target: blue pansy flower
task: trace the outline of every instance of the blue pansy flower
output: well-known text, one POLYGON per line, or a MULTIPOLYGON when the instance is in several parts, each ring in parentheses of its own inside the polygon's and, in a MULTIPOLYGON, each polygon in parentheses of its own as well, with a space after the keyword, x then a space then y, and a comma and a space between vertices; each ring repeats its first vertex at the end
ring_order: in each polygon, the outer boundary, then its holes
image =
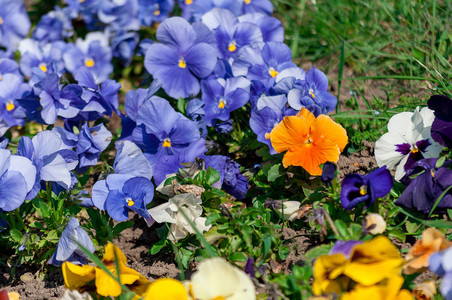
POLYGON ((25 112, 23 108, 19 106, 17 99, 20 99, 24 94, 30 90, 30 86, 23 82, 23 78, 14 74, 5 74, 0 81, 0 136, 2 136, 10 127, 18 125, 22 126, 25 121, 25 112))
POLYGON ((25 136, 21 138, 18 148, 17 153, 31 160, 36 168, 37 171, 35 181, 33 188, 28 194, 27 199, 33 199, 38 193, 41 186, 41 181, 54 182, 62 188, 67 190, 75 184, 75 177, 70 171, 76 167, 77 163, 75 153, 65 148, 62 140, 57 133, 49 131, 42 131, 37 134, 31 139, 25 136))
POLYGON ((235 77, 233 78, 229 78, 225 80, 221 78, 214 80, 206 80, 202 82, 202 99, 205 104, 204 108, 205 114, 205 119, 208 126, 213 126, 216 120, 227 121, 230 116, 230 112, 238 109, 246 104, 249 100, 250 86, 250 81, 243 77, 235 77))
POLYGON ((179 0, 179 4, 183 11, 182 16, 189 21, 193 21, 197 22, 201 20, 203 15, 215 8, 219 8, 229 10, 233 15, 237 16, 241 14, 242 4, 242 0, 188 0, 179 0))
POLYGON ((207 128, 205 118, 204 102, 197 98, 195 98, 188 101, 186 109, 186 116, 196 123, 200 132, 201 137, 204 138, 207 136, 207 128))
POLYGON ((167 19, 169 15, 173 10, 174 6, 174 0, 138 0, 138 18, 142 26, 150 26, 156 23, 160 23, 167 19))
POLYGON ((15 50, 20 42, 28 33, 31 27, 31 23, 23 5, 23 1, 11 0, 0 0, 0 45, 10 50, 15 50))
POLYGON ((138 145, 144 149, 145 155, 154 168, 154 177, 157 184, 164 179, 166 174, 176 172, 180 166, 179 163, 189 162, 206 151, 205 146, 205 140, 200 137, 199 131, 195 123, 173 109, 167 100, 154 96, 143 104, 141 108, 138 112, 137 125, 133 132, 133 139, 138 145), (174 170, 169 173, 168 170, 174 170))
POLYGON ((250 126, 253 131, 257 136, 258 141, 269 146, 270 153, 274 154, 278 153, 274 149, 268 136, 275 126, 280 123, 285 116, 295 115, 297 113, 292 109, 287 107, 287 99, 285 95, 278 95, 274 96, 263 96, 258 99, 255 108, 251 111, 250 126))
POLYGON ((137 43, 138 43, 139 37, 137 32, 129 31, 130 32, 120 31, 116 33, 112 41, 113 56, 119 58, 123 64, 123 65, 127 66, 131 63, 137 43))
POLYGON ((240 22, 247 22, 255 24, 260 28, 264 42, 284 42, 284 29, 281 22, 277 18, 266 15, 259 13, 249 13, 238 17, 240 22))
POLYGON ((79 101, 73 105, 81 110, 79 114, 70 120, 77 121, 84 120, 89 121, 98 119, 105 115, 111 116, 113 112, 119 113, 118 108, 119 104, 118 99, 118 92, 121 86, 121 84, 109 79, 103 82, 101 86, 97 85, 94 77, 88 68, 82 67, 74 72, 74 77, 77 81, 79 86, 83 87, 83 91, 79 101))
POLYGON ((448 300, 452 299, 452 247, 446 248, 446 250, 432 254, 429 259, 428 269, 437 275, 442 277, 442 281, 440 289, 442 295, 444 299, 448 300))
POLYGON ((219 8, 215 8, 207 13, 202 18, 202 22, 207 25, 208 28, 211 29, 215 38, 220 58, 228 59, 235 56, 242 47, 253 44, 263 42, 262 35, 259 27, 253 23, 243 22, 239 22, 238 18, 228 10, 219 8))
POLYGON ((288 92, 288 101, 290 106, 297 110, 301 110, 304 106, 316 116, 330 112, 334 110, 337 104, 337 98, 332 95, 328 92, 328 77, 314 66, 306 74, 305 80, 297 81, 295 88, 288 92))
POLYGON ((192 25, 182 18, 178 17, 173 17, 164 21, 157 29, 157 39, 162 43, 158 43, 150 45, 145 56, 145 67, 155 78, 162 82, 163 88, 168 95, 174 98, 186 98, 192 95, 198 94, 200 89, 199 78, 204 78, 211 74, 217 61, 215 48, 204 42, 199 42, 200 38, 192 25))
POLYGON ((261 13, 269 16, 272 15, 273 11, 273 5, 271 1, 269 0, 244 0, 243 3, 242 10, 242 14, 261 13))
POLYGON ((128 219, 128 210, 130 209, 134 211, 144 218, 150 227, 153 221, 146 209, 146 205, 151 202, 154 193, 152 184, 150 180, 154 174, 151 166, 144 156, 140 149, 133 143, 129 141, 123 141, 117 146, 118 150, 113 167, 115 174, 110 174, 106 180, 101 180, 95 183, 93 187, 92 198, 94 205, 100 209, 106 210, 112 218, 118 221, 124 221, 128 219))
POLYGON ((115 31, 120 30, 131 30, 138 31, 140 26, 137 16, 138 16, 138 4, 137 0, 99 0, 97 15, 98 19, 105 24, 108 24, 110 28, 115 31))
POLYGON ((233 129, 232 120, 226 120, 228 121, 216 123, 215 125, 215 129, 217 132, 227 134, 233 129))
POLYGON ((107 35, 101 32, 91 32, 86 35, 85 40, 77 39, 76 44, 69 44, 69 46, 63 54, 63 58, 67 70, 73 73, 82 67, 86 67, 90 72, 94 78, 97 85, 107 80, 113 69, 111 62, 112 56, 112 51, 110 47, 107 35))
POLYGON ((0 81, 1 81, 3 76, 7 74, 13 74, 18 76, 22 76, 21 75, 19 71, 19 65, 14 60, 7 58, 0 58, 0 81))
POLYGON ((44 44, 62 40, 65 38, 71 37, 73 34, 73 29, 71 19, 69 18, 70 12, 68 8, 59 9, 59 7, 55 7, 55 11, 51 11, 46 14, 42 16, 40 20, 34 29, 32 33, 32 38, 44 44))
POLYGON ((18 208, 25 201, 27 194, 33 187, 36 175, 36 168, 29 159, 18 155, 12 155, 10 151, 5 149, 0 149, 0 211, 11 211, 18 208))
POLYGON ((85 230, 81 229, 79 221, 75 218, 71 218, 65 228, 56 246, 56 250, 48 262, 50 264, 57 266, 61 266, 63 262, 67 261, 72 263, 81 265, 86 264, 86 259, 88 258, 84 252, 80 249, 79 245, 83 246, 87 250, 92 253, 94 253, 95 249, 94 245, 85 230))
POLYGON ((359 174, 347 174, 342 182, 341 197, 341 205, 347 210, 349 210, 361 203, 365 203, 366 208, 370 206, 375 202, 376 198, 381 198, 388 194, 392 187, 393 181, 389 171, 385 167, 381 167, 364 176, 359 174))

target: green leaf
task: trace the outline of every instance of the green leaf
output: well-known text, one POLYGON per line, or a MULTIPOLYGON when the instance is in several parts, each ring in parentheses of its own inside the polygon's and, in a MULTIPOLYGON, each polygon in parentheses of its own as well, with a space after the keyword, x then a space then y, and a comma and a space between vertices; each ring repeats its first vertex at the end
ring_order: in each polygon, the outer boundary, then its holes
POLYGON ((52 230, 50 231, 49 231, 46 237, 46 240, 53 243, 57 243, 59 239, 58 234, 56 230, 52 230))
POLYGON ((219 172, 211 167, 208 167, 206 171, 206 182, 208 185, 212 185, 220 180, 220 176, 219 172))
POLYGON ((116 235, 123 231, 124 230, 130 228, 134 225, 134 221, 129 220, 129 221, 118 223, 113 229, 113 233, 116 235))
POLYGON ((272 166, 271 167, 268 172, 267 178, 269 182, 271 182, 275 180, 282 175, 279 173, 279 169, 281 165, 282 164, 276 164, 272 166))
POLYGON ((242 252, 234 252, 233 254, 229 256, 229 260, 232 261, 247 261, 247 256, 242 252))
POLYGON ((179 111, 180 112, 185 115, 186 111, 186 101, 182 98, 178 98, 177 104, 177 108, 179 111))
POLYGON ((334 221, 334 222, 338 230, 340 235, 344 238, 348 238, 349 237, 348 230, 348 226, 345 222, 340 219, 338 219, 334 221))
MULTIPOLYGON (((265 259, 269 253, 271 249, 271 236, 266 236, 263 240, 263 247, 262 252, 264 260, 265 259)), ((262 262, 263 264, 263 261, 262 262)))
POLYGON ((446 156, 441 156, 443 157, 440 157, 437 161, 435 165, 435 168, 439 168, 442 167, 446 159, 446 156))
POLYGON ((404 243, 406 240, 406 235, 404 231, 398 229, 394 229, 390 231, 389 232, 389 236, 392 237, 396 238, 400 240, 404 243))
POLYGON ((167 245, 167 239, 163 239, 161 240, 160 240, 156 243, 154 243, 150 250, 151 255, 154 255, 158 253, 161 249, 167 245))
POLYGON ((407 221, 405 224, 406 228, 408 233, 413 233, 418 232, 416 231, 420 228, 421 224, 417 223, 415 223, 407 221))
POLYGON ((328 254, 331 249, 332 245, 333 244, 325 244, 318 246, 306 252, 305 257, 306 261, 310 264, 311 264, 313 260, 322 255, 324 255, 328 254))
POLYGON ((17 243, 20 243, 21 240, 23 235, 22 234, 22 233, 17 230, 18 229, 12 228, 10 231, 10 235, 13 240, 17 243))

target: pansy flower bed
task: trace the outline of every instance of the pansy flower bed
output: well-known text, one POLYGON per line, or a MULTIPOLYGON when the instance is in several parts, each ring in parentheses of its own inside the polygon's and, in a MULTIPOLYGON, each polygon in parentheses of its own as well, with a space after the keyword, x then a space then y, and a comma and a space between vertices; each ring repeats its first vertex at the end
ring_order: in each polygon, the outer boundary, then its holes
MULTIPOLYGON (((339 101, 345 63, 345 39, 341 47, 337 85, 332 86, 321 64, 300 68, 298 42, 285 29, 293 13, 280 21, 272 12, 284 17, 285 3, 267 0, 222 1, 200 0, 85 0, 46 1, 0 0, 0 247, 0 299, 153 299, 157 300, 350 299, 452 299, 452 111, 450 73, 433 72, 416 57, 416 61, 428 70, 431 77, 406 77, 429 82, 423 99, 369 100, 351 90, 349 102, 339 101), (351 159, 367 150, 373 163, 357 172, 345 171, 344 161, 358 169, 360 163, 351 159), (27 292, 27 284, 36 279, 56 289, 52 295, 27 292), (176 272, 140 273, 140 266, 162 263, 176 272), (131 244, 125 253, 120 245, 131 244)), ((445 35, 437 48, 445 53, 439 64, 450 68, 450 36, 445 35)), ((291 8, 316 10, 320 14, 328 4, 309 1, 291 8)), ((444 4, 435 2, 433 13, 444 14, 444 4)))

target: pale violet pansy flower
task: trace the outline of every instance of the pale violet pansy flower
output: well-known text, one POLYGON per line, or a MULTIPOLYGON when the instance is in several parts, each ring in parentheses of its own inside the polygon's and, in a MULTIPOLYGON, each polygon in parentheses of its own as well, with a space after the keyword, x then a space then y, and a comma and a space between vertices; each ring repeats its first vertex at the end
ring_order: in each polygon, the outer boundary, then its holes
POLYGON ((172 241, 176 241, 186 237, 188 233, 195 234, 195 230, 187 220, 181 211, 183 211, 190 221, 192 221, 200 232, 204 232, 210 229, 211 225, 205 225, 207 219, 201 216, 203 210, 201 206, 202 200, 193 194, 186 193, 173 196, 168 202, 155 207, 148 210, 149 213, 154 220, 159 223, 171 223, 170 231, 168 234, 168 239, 172 241))
POLYGON ((403 112, 396 115, 391 118, 388 123, 388 132, 376 141, 375 150, 375 155, 378 166, 385 166, 389 169, 393 169, 397 165, 395 176, 395 180, 399 181, 415 162, 423 158, 434 158, 438 156, 442 150, 442 146, 433 140, 431 136, 431 126, 435 117, 432 110, 424 108, 420 111, 418 106, 414 112, 403 112))

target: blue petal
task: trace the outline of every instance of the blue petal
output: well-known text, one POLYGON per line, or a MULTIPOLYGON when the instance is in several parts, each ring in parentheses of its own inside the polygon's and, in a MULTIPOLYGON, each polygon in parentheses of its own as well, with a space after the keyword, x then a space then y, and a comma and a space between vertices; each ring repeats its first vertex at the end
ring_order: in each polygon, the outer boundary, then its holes
POLYGON ((7 211, 11 211, 21 206, 25 199, 27 192, 23 187, 27 184, 23 176, 19 172, 13 171, 8 171, 0 177, 0 209, 7 211))
POLYGON ((114 220, 122 222, 128 220, 128 214, 129 210, 126 203, 126 199, 125 195, 121 192, 117 190, 113 190, 108 193, 108 194, 107 198, 105 202, 105 206, 108 213, 114 220))
POLYGON ((118 150, 113 166, 115 173, 120 174, 128 174, 136 176, 141 176, 151 180, 153 173, 152 168, 150 164, 143 155, 141 150, 133 142, 127 141, 121 142, 118 147, 118 150))
POLYGON ((384 166, 380 168, 376 170, 375 170, 367 175, 365 180, 367 181, 370 188, 374 190, 375 192, 375 196, 379 198, 386 196, 390 191, 392 187, 393 182, 392 177, 390 173, 386 168, 385 166, 384 166))

